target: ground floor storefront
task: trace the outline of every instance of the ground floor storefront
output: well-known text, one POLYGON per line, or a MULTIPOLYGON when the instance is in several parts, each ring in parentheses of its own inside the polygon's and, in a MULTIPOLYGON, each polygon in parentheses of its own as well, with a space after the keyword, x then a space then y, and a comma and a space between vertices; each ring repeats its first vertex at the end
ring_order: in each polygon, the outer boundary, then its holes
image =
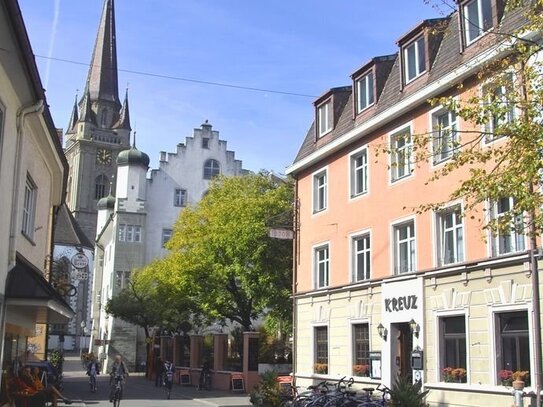
POLYGON ((535 368, 531 270, 527 254, 501 260, 402 276, 325 291, 297 295, 295 299, 295 353, 294 374, 297 385, 305 386, 325 380, 336 380, 344 376, 353 376, 358 387, 373 387, 381 382, 390 387, 398 375, 408 376, 414 381, 421 381, 426 389, 430 390, 427 400, 431 406, 454 406, 513 405, 512 382, 518 376, 524 379, 527 393, 532 391, 532 373, 535 368))

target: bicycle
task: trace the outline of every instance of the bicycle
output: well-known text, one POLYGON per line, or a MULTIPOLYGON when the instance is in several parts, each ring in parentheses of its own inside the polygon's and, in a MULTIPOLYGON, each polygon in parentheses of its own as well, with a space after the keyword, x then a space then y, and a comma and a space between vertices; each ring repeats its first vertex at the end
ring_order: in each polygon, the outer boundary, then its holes
POLYGON ((123 376, 121 375, 117 375, 113 378, 113 382, 111 387, 111 391, 110 400, 113 404, 113 407, 117 407, 120 406, 120 402, 122 398, 123 386, 123 376))

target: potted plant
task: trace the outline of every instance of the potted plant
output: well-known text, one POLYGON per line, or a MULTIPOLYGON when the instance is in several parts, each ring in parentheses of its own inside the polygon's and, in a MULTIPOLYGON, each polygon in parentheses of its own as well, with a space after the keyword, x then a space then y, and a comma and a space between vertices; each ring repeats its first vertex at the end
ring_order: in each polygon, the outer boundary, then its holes
POLYGON ((462 383, 466 382, 467 372, 464 368, 447 367, 443 369, 442 368, 443 380, 446 382, 451 382, 462 383))
POLYGON ((518 370, 514 372, 513 372, 511 377, 512 379, 512 384, 513 388, 517 390, 521 390, 524 389, 526 380, 529 376, 529 372, 527 371, 522 371, 518 370))
POLYGON ((260 381, 250 392, 250 401, 254 406, 271 407, 278 407, 281 401, 280 393, 281 393, 279 384, 277 381, 277 373, 273 371, 268 371, 260 375, 260 381))
POLYGON ((357 376, 361 376, 365 377, 369 376, 369 365, 359 364, 357 364, 353 366, 353 375, 357 376))
POLYGON ((413 383, 409 377, 405 376, 398 376, 393 384, 390 394, 391 397, 390 402, 390 406, 399 407, 426 407, 427 405, 425 398, 429 391, 421 391, 422 383, 420 382, 413 383))
POLYGON ((327 374, 328 372, 328 365, 325 363, 315 363, 314 366, 314 372, 317 374, 327 374))
POLYGON ((513 381, 512 376, 513 372, 511 370, 503 369, 504 370, 500 370, 498 375, 502 385, 505 386, 511 386, 513 381))

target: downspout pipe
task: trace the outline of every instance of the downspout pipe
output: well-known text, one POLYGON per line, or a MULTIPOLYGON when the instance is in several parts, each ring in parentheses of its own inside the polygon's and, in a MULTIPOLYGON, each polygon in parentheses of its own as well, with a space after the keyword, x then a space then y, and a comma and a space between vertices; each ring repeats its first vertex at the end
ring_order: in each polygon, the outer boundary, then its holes
POLYGON ((19 204, 18 200, 20 191, 21 177, 21 157, 23 148, 24 126, 26 117, 31 114, 41 114, 44 110, 44 100, 40 99, 36 103, 24 106, 18 109, 16 119, 17 133, 17 137, 15 155, 15 161, 13 177, 13 190, 11 210, 10 228, 9 249, 8 253, 10 266, 15 266, 16 254, 15 242, 17 234, 17 215, 19 211, 19 204))

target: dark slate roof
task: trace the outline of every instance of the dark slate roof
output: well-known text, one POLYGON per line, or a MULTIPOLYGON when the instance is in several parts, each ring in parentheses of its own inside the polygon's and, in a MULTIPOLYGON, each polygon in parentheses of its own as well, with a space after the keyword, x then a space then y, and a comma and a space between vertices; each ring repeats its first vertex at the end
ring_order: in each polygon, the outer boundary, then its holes
POLYGON ((58 209, 54 230, 54 244, 66 245, 79 246, 91 249, 92 250, 94 246, 85 235, 77 222, 66 205, 67 204, 62 204, 58 209))
MULTIPOLYGON (((436 35, 430 36, 429 41, 430 50, 434 53, 434 61, 427 72, 405 86, 401 83, 400 60, 397 56, 386 82, 383 91, 368 115, 361 115, 357 118, 353 118, 353 95, 350 93, 348 102, 343 105, 341 111, 334 112, 339 115, 335 120, 336 124, 333 130, 318 140, 315 135, 315 120, 311 125, 294 161, 294 164, 303 159, 367 121, 374 116, 384 112, 419 90, 445 76, 472 59, 483 50, 504 41, 508 41, 510 37, 490 33, 462 51, 462 47, 459 26, 459 15, 457 11, 450 15, 443 35, 436 35)), ((526 20, 521 10, 516 10, 505 14, 500 24, 499 32, 510 32, 516 28, 521 27, 526 20)), ((419 106, 425 104, 427 100, 421 100, 419 106)), ((439 22, 435 20, 424 20, 432 23, 439 22)), ((410 109, 414 109, 418 106, 412 105, 410 109)), ((323 95, 316 100, 322 100, 323 95)), ((452 89, 456 84, 451 84, 452 89)), ((446 19, 438 19, 443 22, 446 19)), ((417 26, 423 26, 424 22, 417 26)))
POLYGON ((114 0, 105 0, 94 49, 88 76, 87 83, 90 94, 91 100, 102 100, 114 102, 120 106, 118 94, 117 59, 115 25, 114 0))

